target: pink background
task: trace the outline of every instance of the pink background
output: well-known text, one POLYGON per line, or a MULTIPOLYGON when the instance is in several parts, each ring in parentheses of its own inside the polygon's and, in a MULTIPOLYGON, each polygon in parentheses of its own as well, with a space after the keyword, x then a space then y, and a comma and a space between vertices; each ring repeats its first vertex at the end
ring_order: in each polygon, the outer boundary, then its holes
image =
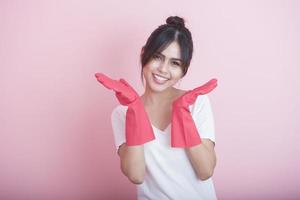
POLYGON ((217 166, 213 177, 218 199, 300 199, 300 177, 299 173, 300 163, 299 155, 300 149, 299 106, 300 98, 299 87, 300 17, 298 13, 300 6, 299 1, 285 0, 174 1, 70 1, 19 1, 1 0, 0 6, 0 199, 95 199, 135 199, 135 185, 131 184, 122 174, 119 167, 119 158, 116 154, 110 121, 110 113, 118 103, 112 91, 107 90, 94 79, 94 72, 102 72, 116 79, 122 77, 135 86, 140 94, 144 91, 139 77, 140 71, 139 57, 140 49, 152 31, 170 15, 178 15, 186 18, 186 25, 193 34, 195 51, 189 72, 180 85, 180 89, 190 89, 204 83, 214 77, 218 79, 219 86, 210 95, 216 126, 216 138, 217 166))

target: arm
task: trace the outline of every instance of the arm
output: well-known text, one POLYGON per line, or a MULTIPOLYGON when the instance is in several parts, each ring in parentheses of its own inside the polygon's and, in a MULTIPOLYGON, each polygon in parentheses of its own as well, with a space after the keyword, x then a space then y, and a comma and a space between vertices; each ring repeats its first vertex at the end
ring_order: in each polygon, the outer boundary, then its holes
POLYGON ((121 169, 124 175, 127 176, 130 181, 135 184, 140 184, 144 181, 145 172, 144 143, 151 141, 155 139, 155 137, 150 121, 144 108, 144 106, 138 94, 134 89, 128 82, 123 79, 118 80, 114 80, 110 78, 102 73, 96 73, 95 75, 98 81, 107 88, 115 90, 115 95, 120 103, 121 104, 128 107, 126 111, 125 115, 121 114, 117 114, 116 110, 113 111, 111 117, 112 125, 115 136, 116 142, 118 145, 118 153, 120 157, 121 163, 121 169), (119 143, 120 140, 123 141, 125 140, 125 143, 119 143))
POLYGON ((212 176, 216 165, 216 156, 214 148, 214 144, 211 140, 207 139, 202 139, 202 143, 200 144, 186 149, 187 154, 198 177, 202 180, 206 180, 212 176))
POLYGON ((133 183, 136 184, 142 184, 144 180, 145 172, 145 166, 144 149, 144 145, 128 146, 124 142, 119 148, 118 153, 120 157, 121 165, 121 170, 126 177, 133 183))

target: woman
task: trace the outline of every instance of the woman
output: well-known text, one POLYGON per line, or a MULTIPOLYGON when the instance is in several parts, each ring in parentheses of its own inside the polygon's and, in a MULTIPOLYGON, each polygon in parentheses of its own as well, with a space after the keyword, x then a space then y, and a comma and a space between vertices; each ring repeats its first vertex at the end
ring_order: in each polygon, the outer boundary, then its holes
POLYGON ((122 172, 132 183, 136 184, 138 200, 147 199, 154 199, 158 200, 169 199, 187 200, 194 199, 217 199, 212 179, 213 172, 216 165, 216 157, 214 149, 215 142, 214 121, 209 99, 207 94, 216 87, 216 79, 213 79, 205 84, 192 90, 184 91, 174 87, 179 80, 184 77, 187 72, 192 57, 193 49, 192 37, 190 31, 185 27, 183 19, 177 16, 167 18, 166 23, 158 27, 149 37, 141 52, 141 62, 142 66, 141 75, 146 83, 144 95, 139 96, 125 79, 113 80, 101 73, 96 74, 97 80, 109 89, 113 89, 120 103, 112 112, 111 119, 117 151, 120 158, 122 172))

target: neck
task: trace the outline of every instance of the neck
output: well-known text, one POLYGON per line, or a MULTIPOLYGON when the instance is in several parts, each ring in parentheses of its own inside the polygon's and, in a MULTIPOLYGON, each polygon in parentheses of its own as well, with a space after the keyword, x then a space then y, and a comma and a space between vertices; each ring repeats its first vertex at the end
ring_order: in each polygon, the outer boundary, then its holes
POLYGON ((144 93, 141 97, 141 98, 143 101, 145 106, 151 106, 164 105, 170 103, 176 93, 176 89, 172 87, 169 88, 161 92, 157 92, 153 91, 146 86, 145 92, 144 93))

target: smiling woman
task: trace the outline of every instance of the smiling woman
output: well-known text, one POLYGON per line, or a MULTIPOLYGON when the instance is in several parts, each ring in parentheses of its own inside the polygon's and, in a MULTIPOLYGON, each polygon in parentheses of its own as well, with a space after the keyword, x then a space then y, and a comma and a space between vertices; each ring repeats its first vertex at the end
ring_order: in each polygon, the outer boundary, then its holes
POLYGON ((111 119, 116 147, 121 163, 121 170, 126 177, 137 186, 137 199, 172 199, 176 200, 189 199, 217 199, 212 178, 213 172, 216 165, 214 120, 207 93, 213 90, 216 86, 216 80, 212 79, 204 85, 188 91, 178 89, 173 86, 184 77, 188 70, 193 52, 193 45, 191 33, 185 26, 183 18, 176 16, 170 16, 163 25, 154 30, 143 47, 140 55, 142 67, 141 75, 146 84, 144 94, 139 96, 128 82, 123 79, 117 80, 112 80, 100 73, 96 75, 99 82, 109 89, 113 89, 120 103, 112 112, 111 119))
POLYGON ((165 56, 162 52, 166 47, 175 42, 177 43, 177 52, 173 52, 175 57, 171 57, 174 64, 181 67, 182 71, 182 77, 187 73, 190 62, 192 58, 193 50, 193 46, 192 37, 190 32, 184 25, 184 19, 175 15, 174 17, 169 17, 166 21, 167 23, 159 26, 156 30, 154 30, 148 39, 146 43, 142 48, 141 59, 142 68, 141 77, 143 82, 143 69, 150 60, 154 58, 155 59, 164 60, 165 56), (173 61, 178 61, 174 63, 173 61))
POLYGON ((180 48, 177 42, 174 41, 165 49, 160 53, 155 53, 153 57, 143 68, 143 75, 146 80, 147 85, 146 86, 146 90, 153 90, 162 91, 171 86, 175 84, 178 80, 182 78, 183 74, 183 70, 178 60, 180 60, 180 48))

